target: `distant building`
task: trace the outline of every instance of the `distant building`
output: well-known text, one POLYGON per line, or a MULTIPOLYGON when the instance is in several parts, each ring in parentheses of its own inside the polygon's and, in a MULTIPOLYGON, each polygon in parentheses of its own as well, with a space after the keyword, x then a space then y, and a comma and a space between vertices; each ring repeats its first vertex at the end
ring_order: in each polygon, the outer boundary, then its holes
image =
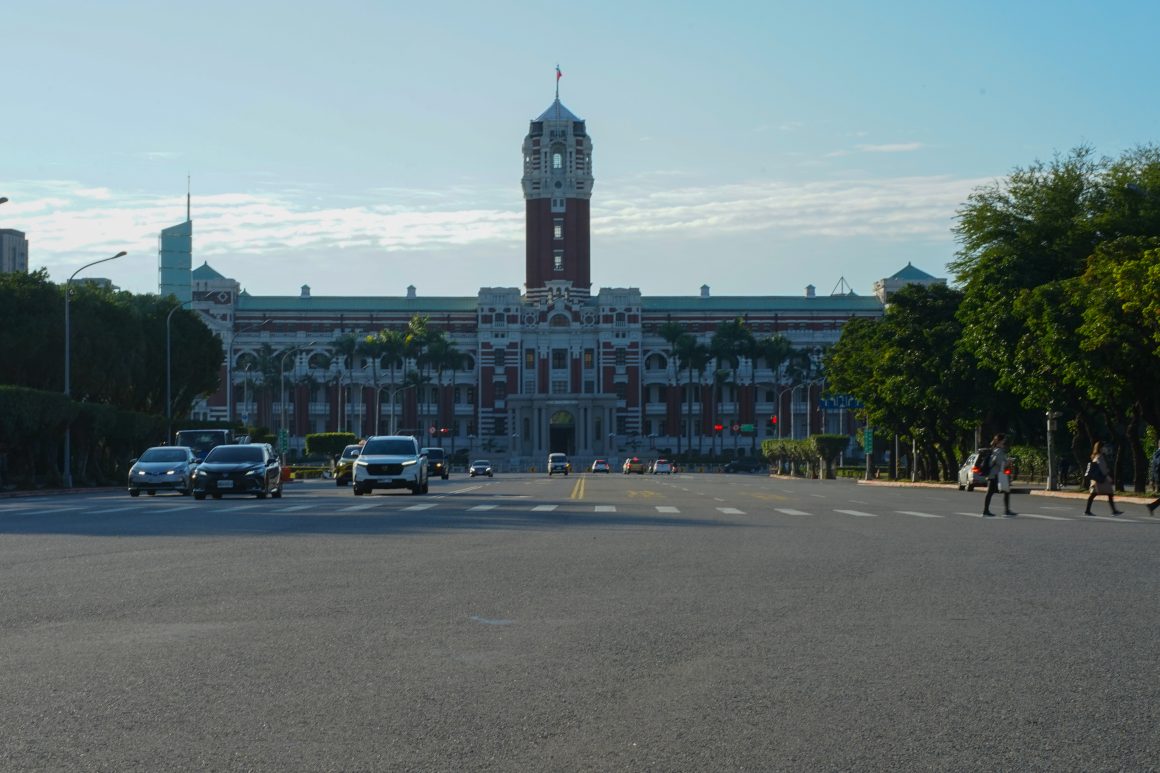
POLYGON ((12 229, 0 229, 0 273, 13 273, 17 272, 28 273, 28 242, 24 232, 12 229))
MULTIPOLYGON (((526 243, 523 287, 487 287, 468 297, 423 296, 410 286, 400 297, 314 297, 306 286, 295 296, 254 296, 205 263, 188 274, 194 307, 221 338, 227 351, 221 389, 195 409, 197 419, 249 418, 252 424, 278 430, 284 413, 291 446, 300 447, 305 433, 348 430, 359 437, 396 428, 422 433, 429 443, 541 464, 550 451, 563 451, 581 459, 693 449, 753 453, 765 437, 855 431, 850 413, 818 410, 823 383, 809 376, 773 367, 761 357, 741 359, 727 381, 714 384, 715 365, 691 373, 660 333, 666 323, 676 323, 705 345, 721 323, 741 319, 758 340, 782 335, 816 363, 850 318, 882 316, 880 298, 847 292, 819 297, 811 285, 800 295, 712 296, 706 284, 690 296, 647 296, 637 288, 591 286, 589 202, 593 191, 592 142, 585 123, 556 100, 532 122, 524 139, 522 187, 526 203, 526 243), (403 329, 414 315, 424 315, 465 356, 459 367, 429 372, 430 381, 409 387, 401 379, 418 364, 408 360, 390 376, 388 364, 357 356, 347 365, 330 344, 347 333, 361 338, 384 329, 403 329), (722 437, 713 430, 718 422, 726 427, 722 437), (289 379, 277 378, 282 364, 289 379)), ((180 285, 176 270, 168 287, 180 285)))
POLYGON ((890 277, 878 280, 874 286, 875 296, 884 304, 888 302, 889 295, 908 285, 921 285, 926 286, 947 284, 945 278, 937 278, 915 267, 909 261, 906 266, 890 277))
POLYGON ((179 301, 187 302, 192 300, 191 279, 192 255, 192 221, 187 218, 185 222, 163 229, 159 238, 158 273, 158 293, 162 296, 173 295, 179 301))

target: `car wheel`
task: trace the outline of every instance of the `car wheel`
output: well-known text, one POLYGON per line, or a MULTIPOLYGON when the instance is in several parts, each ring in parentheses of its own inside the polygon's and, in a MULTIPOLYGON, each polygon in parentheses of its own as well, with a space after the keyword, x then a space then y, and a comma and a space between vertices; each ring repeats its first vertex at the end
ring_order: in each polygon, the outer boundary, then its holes
POLYGON ((423 482, 421 489, 421 494, 425 494, 429 493, 429 480, 423 482))
POLYGON ((280 499, 282 495, 282 488, 280 484, 275 490, 271 492, 271 497, 276 499, 280 499))
POLYGON ((206 494, 202 492, 195 492, 193 495, 195 500, 201 501, 206 498, 206 494))
POLYGON ((192 486, 182 489, 181 492, 180 492, 182 496, 189 496, 192 492, 192 486))
POLYGON ((363 488, 359 484, 355 483, 353 486, 353 494, 356 496, 363 496, 364 492, 363 488))
POLYGON ((962 484, 960 483, 958 486, 958 490, 960 491, 964 491, 966 487, 962 484))
POLYGON ((973 484, 967 484, 966 489, 969 492, 973 492, 973 491, 975 487, 973 484))
POLYGON ((344 485, 342 480, 340 479, 336 479, 335 483, 336 487, 341 487, 344 485))
POLYGON ((491 477, 493 477, 493 473, 489 472, 488 475, 489 479, 491 477))
POLYGON ((150 496, 154 496, 156 495, 156 491, 154 490, 150 490, 146 493, 150 496))
POLYGON ((138 497, 141 491, 137 490, 131 489, 129 491, 129 495, 132 497, 138 497))
POLYGON ((441 476, 443 480, 448 480, 449 478, 449 473, 445 473, 441 476))

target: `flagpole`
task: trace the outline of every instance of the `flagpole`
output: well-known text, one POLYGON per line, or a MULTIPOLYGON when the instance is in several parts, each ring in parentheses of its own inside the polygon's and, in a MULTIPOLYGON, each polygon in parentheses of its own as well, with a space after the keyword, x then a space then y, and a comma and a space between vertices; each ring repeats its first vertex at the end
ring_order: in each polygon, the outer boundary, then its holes
POLYGON ((558 63, 556 69, 556 73, 555 98, 557 102, 559 99, 559 82, 562 75, 558 63))

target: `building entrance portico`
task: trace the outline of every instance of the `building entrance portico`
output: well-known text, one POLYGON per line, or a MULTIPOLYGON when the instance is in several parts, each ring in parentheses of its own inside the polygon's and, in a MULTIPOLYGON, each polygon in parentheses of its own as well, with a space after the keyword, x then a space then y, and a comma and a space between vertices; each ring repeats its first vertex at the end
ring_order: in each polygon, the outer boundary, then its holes
POLYGON ((562 452, 571 455, 576 455, 576 424, 574 416, 568 411, 561 410, 553 413, 549 421, 549 452, 562 452))

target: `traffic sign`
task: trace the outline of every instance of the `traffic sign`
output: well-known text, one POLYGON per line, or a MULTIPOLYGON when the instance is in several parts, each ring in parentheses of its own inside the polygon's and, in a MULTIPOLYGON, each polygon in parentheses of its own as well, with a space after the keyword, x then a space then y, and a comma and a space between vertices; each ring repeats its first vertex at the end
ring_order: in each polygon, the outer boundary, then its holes
POLYGON ((873 428, 867 427, 864 431, 864 452, 870 455, 873 451, 873 428))
POLYGON ((432 436, 436 434, 436 427, 433 425, 429 427, 429 435, 433 435, 432 436))

